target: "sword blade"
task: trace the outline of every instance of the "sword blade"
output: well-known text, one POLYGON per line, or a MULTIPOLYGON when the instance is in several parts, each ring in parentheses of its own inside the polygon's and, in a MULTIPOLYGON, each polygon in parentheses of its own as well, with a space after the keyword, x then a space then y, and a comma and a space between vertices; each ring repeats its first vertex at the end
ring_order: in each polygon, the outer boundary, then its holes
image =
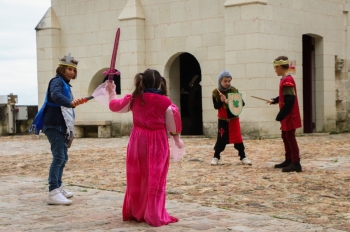
POLYGON ((254 96, 251 96, 251 97, 261 100, 269 102, 270 100, 265 99, 254 96))
POLYGON ((115 70, 115 66, 117 54, 118 47, 119 43, 120 33, 120 28, 118 28, 116 32, 116 34, 114 44, 112 55, 111 59, 110 68, 108 72, 109 75, 108 78, 111 82, 113 79, 113 75, 116 74, 115 70))

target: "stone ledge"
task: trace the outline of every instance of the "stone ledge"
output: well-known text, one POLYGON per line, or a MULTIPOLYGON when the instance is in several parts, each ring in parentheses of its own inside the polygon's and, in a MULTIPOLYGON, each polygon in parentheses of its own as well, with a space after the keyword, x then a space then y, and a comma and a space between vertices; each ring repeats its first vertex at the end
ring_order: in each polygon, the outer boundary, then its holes
POLYGON ((110 121, 75 121, 74 124, 76 126, 109 126, 113 123, 110 121))
POLYGON ((267 5, 267 0, 226 0, 226 2, 224 4, 225 7, 239 6, 253 4, 260 4, 267 5))

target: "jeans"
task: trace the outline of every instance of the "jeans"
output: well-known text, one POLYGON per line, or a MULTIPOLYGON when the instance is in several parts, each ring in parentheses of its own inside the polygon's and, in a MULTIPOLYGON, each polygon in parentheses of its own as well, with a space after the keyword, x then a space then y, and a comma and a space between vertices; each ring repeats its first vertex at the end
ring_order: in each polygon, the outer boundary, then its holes
POLYGON ((68 150, 65 141, 65 128, 59 127, 45 127, 44 126, 43 131, 46 135, 49 141, 51 146, 51 150, 53 158, 52 161, 49 171, 48 184, 49 182, 49 191, 51 191, 62 186, 62 178, 63 172, 65 165, 68 160, 68 150))

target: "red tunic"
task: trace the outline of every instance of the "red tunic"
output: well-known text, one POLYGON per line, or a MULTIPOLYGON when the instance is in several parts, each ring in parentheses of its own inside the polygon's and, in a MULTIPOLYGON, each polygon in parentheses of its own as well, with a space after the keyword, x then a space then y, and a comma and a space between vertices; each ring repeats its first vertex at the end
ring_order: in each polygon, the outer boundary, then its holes
POLYGON ((302 126, 301 121, 298 102, 296 86, 294 79, 291 75, 287 75, 287 76, 281 79, 279 89, 279 107, 281 110, 284 105, 284 102, 283 87, 293 87, 295 92, 295 100, 291 111, 281 122, 281 127, 282 131, 288 131, 299 128, 302 126))

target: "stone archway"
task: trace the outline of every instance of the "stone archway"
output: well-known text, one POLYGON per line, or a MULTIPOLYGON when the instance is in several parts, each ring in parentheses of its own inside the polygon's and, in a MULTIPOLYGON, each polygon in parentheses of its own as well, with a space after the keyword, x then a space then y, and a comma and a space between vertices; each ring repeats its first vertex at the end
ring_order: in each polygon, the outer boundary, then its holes
POLYGON ((169 77, 168 84, 169 82, 169 95, 171 99, 180 109, 183 126, 183 135, 202 135, 203 133, 202 97, 202 89, 200 84, 201 80, 201 70, 200 65, 196 58, 190 53, 185 52, 175 54, 170 58, 165 67, 164 74, 169 77))
POLYGON ((105 68, 101 69, 95 73, 95 74, 92 78, 89 85, 88 90, 88 95, 90 96, 93 92, 99 85, 103 83, 105 76, 104 74, 103 76, 103 72, 108 70, 110 68, 105 68))

